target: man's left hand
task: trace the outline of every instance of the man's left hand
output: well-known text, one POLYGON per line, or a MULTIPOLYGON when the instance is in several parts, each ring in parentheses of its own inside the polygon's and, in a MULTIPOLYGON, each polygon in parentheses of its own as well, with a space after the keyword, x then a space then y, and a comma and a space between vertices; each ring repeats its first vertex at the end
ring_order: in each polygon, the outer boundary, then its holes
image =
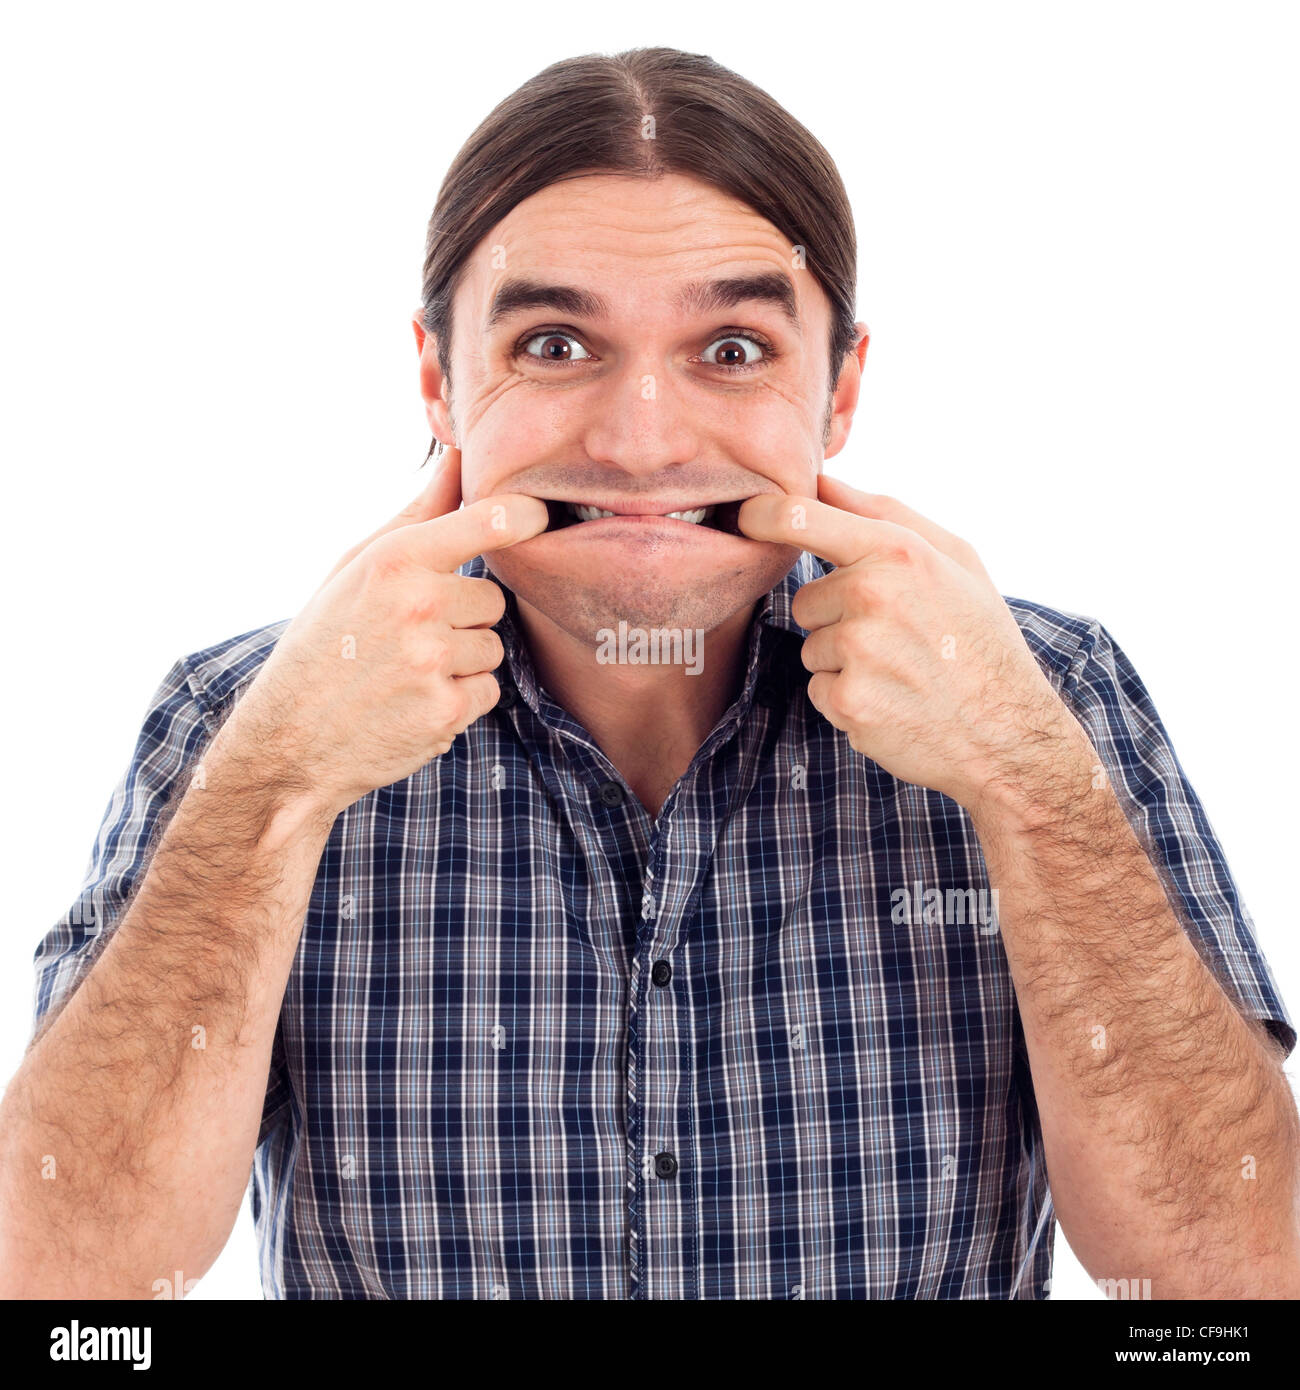
POLYGON ((862 753, 902 780, 938 790, 970 810, 995 791, 1016 786, 1029 770, 1082 738, 1082 730, 1056 694, 1027 645, 1012 614, 971 546, 892 498, 862 492, 820 474, 817 498, 767 493, 745 501, 737 523, 744 536, 806 549, 837 566, 832 573, 803 586, 793 599, 793 618, 810 633, 802 648, 810 701, 862 753))

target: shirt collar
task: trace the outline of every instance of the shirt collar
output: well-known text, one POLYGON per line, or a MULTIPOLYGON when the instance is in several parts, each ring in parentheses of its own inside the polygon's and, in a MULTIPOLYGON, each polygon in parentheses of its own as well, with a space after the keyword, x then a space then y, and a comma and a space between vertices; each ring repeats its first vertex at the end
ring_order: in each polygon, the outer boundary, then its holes
POLYGON ((783 579, 766 595, 755 619, 778 629, 793 633, 805 639, 809 634, 792 617, 792 605, 795 593, 804 585, 831 572, 832 566, 806 551, 801 551, 797 562, 783 579))

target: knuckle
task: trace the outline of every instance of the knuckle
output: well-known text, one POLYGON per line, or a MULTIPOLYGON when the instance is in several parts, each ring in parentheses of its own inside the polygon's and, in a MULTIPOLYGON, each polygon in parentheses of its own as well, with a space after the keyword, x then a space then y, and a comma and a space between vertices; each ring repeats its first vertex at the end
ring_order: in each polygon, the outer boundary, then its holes
POLYGON ((876 596, 876 585, 870 573, 866 569, 857 571, 848 577, 848 587, 851 597, 859 603, 865 605, 871 603, 876 596))
POLYGON ((458 731, 468 723, 471 711, 469 697, 462 685, 458 683, 446 690, 439 702, 440 722, 445 726, 458 731))
POLYGON ((431 669, 438 671, 444 671, 450 666, 451 651, 450 644, 443 639, 436 637, 425 639, 426 660, 430 663, 431 669))
POLYGON ((865 657, 871 652, 872 640, 869 626, 864 622, 851 620, 844 624, 843 640, 847 653, 856 657, 865 657))
POLYGON ((450 645, 440 637, 424 635, 418 642, 413 643, 407 658, 408 664, 417 674, 426 676, 441 675, 446 671, 450 661, 450 645))
POLYGON ((827 696, 828 707, 835 716, 847 723, 853 722, 857 716, 859 703, 856 692, 848 681, 840 679, 833 684, 827 696))
POLYGON ((425 624, 440 617, 442 606, 437 597, 426 592, 408 601, 404 606, 403 613, 407 622, 413 624, 425 624))
POLYGON ((379 583, 384 583, 400 577, 406 572, 408 563, 404 548, 381 540, 366 548, 362 555, 364 562, 364 572, 367 579, 379 583))

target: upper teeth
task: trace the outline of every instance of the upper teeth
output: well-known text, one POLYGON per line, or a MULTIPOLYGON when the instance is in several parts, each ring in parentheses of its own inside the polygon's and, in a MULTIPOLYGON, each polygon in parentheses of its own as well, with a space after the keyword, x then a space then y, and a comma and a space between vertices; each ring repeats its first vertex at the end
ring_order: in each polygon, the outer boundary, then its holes
MULTIPOLYGON (((568 509, 581 520, 588 521, 618 515, 618 513, 586 505, 567 503, 568 509)), ((715 510, 710 505, 695 509, 666 513, 667 517, 697 524, 703 522, 715 510)))

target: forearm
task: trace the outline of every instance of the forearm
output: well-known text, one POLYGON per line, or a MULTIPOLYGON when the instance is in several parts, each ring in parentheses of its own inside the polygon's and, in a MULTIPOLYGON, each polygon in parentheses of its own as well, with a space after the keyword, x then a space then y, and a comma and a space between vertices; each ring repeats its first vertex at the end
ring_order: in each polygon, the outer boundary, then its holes
POLYGON ((1150 1279, 1153 1298, 1294 1296, 1300 1293, 1296 1205, 1299 1144, 1296 1110, 1277 1053, 1229 999, 1184 932, 1154 868, 1109 786, 1092 775, 1101 762, 1075 721, 1067 716, 1047 758, 1037 754, 1008 790, 971 812, 987 863, 1026 1038, 1055 1208, 1071 1244, 1095 1279, 1150 1279))
POLYGON ((280 1005, 330 819, 236 747, 225 728, 202 763, 204 786, 188 789, 161 839, 137 894, 85 980, 29 1051, 0 1104, 0 1296, 152 1297, 155 1279, 199 1278, 219 1253, 237 1216, 254 1152, 280 1005))

